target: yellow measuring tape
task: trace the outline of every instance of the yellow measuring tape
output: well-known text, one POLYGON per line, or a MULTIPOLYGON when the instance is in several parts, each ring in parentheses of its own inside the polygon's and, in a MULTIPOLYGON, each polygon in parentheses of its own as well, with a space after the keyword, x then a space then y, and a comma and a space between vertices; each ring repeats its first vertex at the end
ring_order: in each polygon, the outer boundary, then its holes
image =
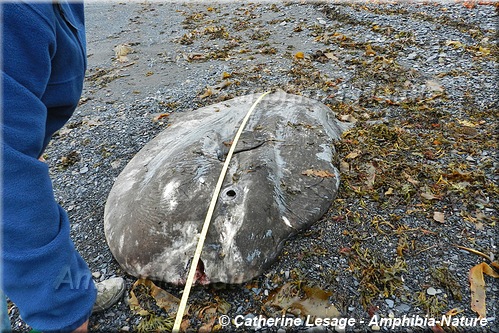
POLYGON ((179 333, 180 327, 187 303, 190 292, 193 282, 200 257, 209 226, 221 188, 233 154, 240 136, 250 116, 257 105, 270 91, 267 91, 260 96, 253 104, 247 113, 240 126, 234 138, 221 172, 212 197, 210 204, 203 226, 191 264, 188 276, 177 312, 175 322, 172 331, 174 333, 179 333))

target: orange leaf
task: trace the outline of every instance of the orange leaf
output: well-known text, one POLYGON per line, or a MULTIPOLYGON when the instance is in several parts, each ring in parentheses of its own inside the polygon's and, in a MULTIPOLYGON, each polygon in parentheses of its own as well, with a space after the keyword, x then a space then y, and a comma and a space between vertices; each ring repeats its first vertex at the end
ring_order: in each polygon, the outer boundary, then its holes
POLYGON ((458 314, 463 312, 464 311, 458 308, 454 308, 452 309, 448 311, 447 310, 446 316, 456 316, 458 314))
POLYGON ((471 9, 475 8, 476 4, 476 1, 465 1, 463 4, 463 6, 469 9, 471 9))
POLYGON ((304 53, 300 51, 296 53, 295 56, 296 59, 303 59, 304 57, 304 53))
POLYGON ((168 113, 162 113, 157 115, 153 118, 154 123, 155 122, 157 122, 161 120, 170 116, 170 114, 168 113))
POLYGON ((437 326, 432 326, 431 329, 433 333, 445 333, 445 332, 442 327, 438 324, 435 325, 437 326))
POLYGON ((471 308, 482 318, 486 318, 486 306, 485 283, 483 275, 484 273, 495 278, 499 278, 499 274, 494 271, 488 264, 483 262, 477 265, 472 268, 469 273, 469 277, 471 293, 471 308))
POLYGON ((201 99, 203 99, 210 96, 214 94, 213 90, 209 87, 208 87, 203 94, 198 97, 201 99))

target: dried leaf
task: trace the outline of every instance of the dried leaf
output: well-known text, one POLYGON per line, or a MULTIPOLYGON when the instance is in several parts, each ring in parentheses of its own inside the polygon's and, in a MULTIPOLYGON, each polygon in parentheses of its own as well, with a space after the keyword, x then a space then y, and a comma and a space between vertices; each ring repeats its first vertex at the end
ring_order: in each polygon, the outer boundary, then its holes
POLYGON ((353 123, 357 122, 357 119, 351 115, 341 115, 339 118, 341 121, 353 123))
POLYGON ((220 83, 214 86, 211 86, 211 88, 216 90, 217 92, 226 87, 230 85, 232 83, 228 80, 225 80, 220 83))
POLYGON ((438 222, 440 223, 444 223, 445 221, 444 213, 442 212, 435 211, 433 215, 433 219, 438 222))
POLYGON ((376 52, 375 52, 370 44, 368 44, 367 46, 366 44, 365 51, 365 55, 368 56, 375 56, 376 54, 376 52))
MULTIPOLYGON (((491 261, 494 259, 485 254, 479 251, 473 249, 458 245, 454 245, 460 249, 464 250, 482 257, 491 261)), ((493 262, 491 264, 494 268, 494 262, 493 262)))
POLYGON ((359 150, 355 150, 351 152, 346 156, 345 155, 345 159, 354 159, 360 155, 361 153, 361 151, 359 150))
POLYGON ((435 92, 444 92, 444 88, 443 87, 438 81, 434 80, 427 80, 425 84, 427 89, 430 91, 435 92))
POLYGON ((480 52, 484 55, 486 56, 490 54, 491 52, 492 51, 488 48, 485 48, 481 46, 479 46, 479 50, 478 48, 479 52, 480 52))
POLYGON ((474 177, 472 173, 463 173, 459 170, 454 170, 452 173, 448 174, 443 174, 443 175, 447 180, 457 182, 466 182, 473 181, 474 179, 474 177))
POLYGON ((454 308, 452 309, 448 311, 447 310, 446 316, 455 316, 460 313, 464 312, 465 311, 458 308, 454 308))
POLYGON ((83 123, 89 126, 98 126, 102 124, 102 123, 99 118, 94 118, 92 119, 87 119, 83 120, 83 123))
POLYGON ((131 47, 128 43, 124 43, 116 46, 114 49, 116 59, 120 62, 127 62, 128 60, 127 54, 133 53, 133 49, 131 47))
POLYGON ((419 181, 418 181, 414 179, 409 175, 407 173, 403 172, 402 174, 406 179, 408 182, 415 186, 418 186, 419 185, 419 181))
POLYGON ((477 124, 475 124, 467 120, 461 120, 457 119, 458 123, 464 126, 471 127, 477 127, 477 124))
POLYGON ((437 325, 431 327, 432 332, 435 333, 445 333, 445 332, 442 327, 438 324, 435 324, 437 325))
POLYGON ((68 134, 74 129, 65 127, 63 128, 57 132, 60 136, 63 136, 68 134))
POLYGON ((314 176, 324 178, 334 177, 335 175, 326 170, 317 170, 309 169, 302 172, 302 175, 310 176, 314 176))
POLYGON ((387 195, 392 195, 394 190, 392 190, 394 189, 390 187, 384 194, 387 195))
POLYGON ((152 281, 145 279, 139 279, 134 283, 130 292, 129 303, 130 309, 140 315, 144 316, 149 314, 149 309, 143 305, 154 301, 155 304, 170 314, 176 314, 180 300, 171 294, 156 286, 152 281))
POLYGON ((350 167, 349 163, 343 160, 341 161, 340 162, 340 172, 343 173, 348 173, 350 171, 350 167))
POLYGON ((472 9, 476 7, 476 1, 465 1, 464 3, 463 1, 463 6, 469 9, 472 9))
POLYGON ((202 95, 199 96, 200 99, 203 99, 210 96, 214 94, 213 90, 209 87, 207 87, 205 91, 202 95))
POLYGON ((191 53, 185 53, 182 55, 185 60, 190 61, 199 61, 204 60, 206 59, 206 55, 202 53, 193 52, 191 53))
POLYGON ((155 114, 152 121, 157 122, 161 120, 170 116, 170 113, 161 113, 159 114, 155 114))
POLYGON ((472 310, 478 314, 480 318, 486 318, 486 302, 485 287, 485 283, 483 275, 484 273, 490 276, 495 278, 499 278, 499 274, 494 271, 488 264, 482 262, 482 263, 477 265, 472 268, 469 273, 469 278, 471 293, 471 306, 472 310))
POLYGON ((268 305, 278 307, 295 315, 306 316, 310 315, 314 318, 337 318, 341 315, 334 305, 330 304, 329 299, 332 293, 324 291, 320 289, 306 286, 299 287, 296 283, 288 282, 276 291, 271 294, 265 303, 268 305))
POLYGON ((217 311, 222 314, 226 314, 230 311, 231 307, 231 305, 226 301, 217 297, 216 296, 217 306, 217 311))
POLYGON ((324 53, 324 56, 326 56, 326 58, 337 61, 340 59, 333 54, 335 53, 329 52, 326 53, 324 53))
POLYGON ((367 176, 366 185, 368 189, 372 189, 374 185, 376 173, 376 168, 370 163, 368 163, 367 166, 367 176))
POLYGON ((212 86, 208 86, 203 94, 198 97, 202 99, 211 96, 218 93, 221 90, 226 87, 230 85, 232 83, 228 80, 225 80, 220 83, 216 85, 212 86))
POLYGON ((303 59, 304 57, 304 53, 300 51, 296 53, 295 56, 296 59, 303 59))
POLYGON ((442 198, 438 196, 437 196, 430 192, 425 192, 420 194, 421 196, 422 197, 427 200, 438 200, 442 198))
POLYGON ((215 321, 217 317, 217 310, 215 305, 209 305, 199 311, 199 317, 204 324, 199 328, 198 332, 203 333, 207 333, 212 332, 212 329, 215 323, 215 321))
POLYGON ((453 46, 455 49, 460 48, 464 46, 460 41, 455 41, 450 40, 446 41, 445 45, 448 46, 453 46))

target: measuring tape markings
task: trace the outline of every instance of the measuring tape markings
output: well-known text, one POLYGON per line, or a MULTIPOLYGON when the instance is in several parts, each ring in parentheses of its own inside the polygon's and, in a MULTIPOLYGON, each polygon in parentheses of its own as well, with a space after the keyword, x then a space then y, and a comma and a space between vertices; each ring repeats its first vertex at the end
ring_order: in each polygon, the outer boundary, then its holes
POLYGON ((216 204, 233 154, 240 136, 242 133, 250 117, 257 105, 270 91, 267 91, 258 97, 249 110, 241 123, 232 143, 221 172, 212 197, 203 226, 191 264, 188 276, 176 316, 175 322, 172 331, 174 333, 179 333, 180 328, 190 292, 194 279, 197 267, 207 233, 216 204))

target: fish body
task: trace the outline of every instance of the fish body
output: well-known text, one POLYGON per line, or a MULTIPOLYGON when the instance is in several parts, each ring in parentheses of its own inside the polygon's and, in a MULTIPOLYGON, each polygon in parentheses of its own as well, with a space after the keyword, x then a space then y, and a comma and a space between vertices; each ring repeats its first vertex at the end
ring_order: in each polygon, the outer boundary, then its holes
MULTIPOLYGON (((289 237, 319 220, 328 209, 335 197, 339 186, 339 172, 332 162, 335 154, 334 141, 340 138, 345 126, 336 120, 331 110, 320 102, 300 96, 278 92, 266 96, 257 104, 237 144, 221 189, 201 255, 198 275, 200 283, 242 283, 259 275, 275 261, 289 237)), ((131 275, 177 284, 185 283, 190 262, 194 254, 205 217, 228 150, 244 116, 260 95, 254 94, 237 98, 186 113, 179 113, 170 117, 171 125, 143 147, 121 172, 110 193, 105 207, 104 226, 107 242, 118 263, 131 275)))

